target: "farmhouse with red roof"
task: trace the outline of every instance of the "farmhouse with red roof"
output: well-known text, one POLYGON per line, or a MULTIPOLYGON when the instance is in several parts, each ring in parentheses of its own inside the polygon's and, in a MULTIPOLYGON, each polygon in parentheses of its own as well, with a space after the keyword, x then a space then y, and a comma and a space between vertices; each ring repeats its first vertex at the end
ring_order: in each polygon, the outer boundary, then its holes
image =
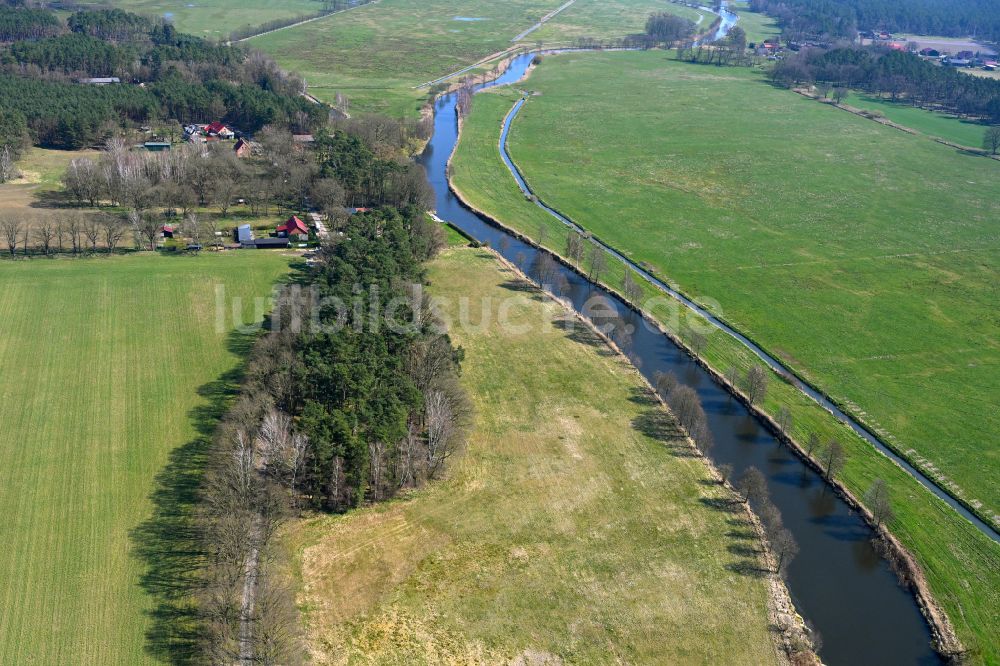
POLYGON ((207 135, 212 136, 217 136, 226 139, 230 139, 234 137, 235 133, 220 121, 216 121, 206 126, 204 130, 207 135))
POLYGON ((300 219, 296 216, 292 216, 281 226, 276 229, 278 237, 293 237, 297 236, 301 239, 308 239, 309 233, 308 226, 300 219))

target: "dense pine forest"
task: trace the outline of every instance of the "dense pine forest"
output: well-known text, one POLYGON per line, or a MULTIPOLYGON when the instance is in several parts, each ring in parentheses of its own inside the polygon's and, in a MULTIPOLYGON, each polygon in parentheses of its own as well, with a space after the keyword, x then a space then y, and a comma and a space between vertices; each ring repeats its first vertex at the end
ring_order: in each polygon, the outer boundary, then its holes
POLYGON ((874 30, 960 37, 975 37, 981 40, 993 42, 1000 41, 1000 13, 994 0, 750 0, 751 9, 776 16, 787 38, 796 39, 807 37, 854 38, 859 31, 874 30))
POLYGON ((303 85, 300 79, 287 75, 265 56, 240 47, 223 45, 177 32, 171 25, 118 10, 83 11, 72 14, 63 25, 53 12, 7 7, 0 8, 0 39, 9 43, 0 48, 0 108, 12 119, 0 125, 0 142, 18 152, 27 141, 44 147, 74 149, 100 144, 115 129, 129 123, 140 125, 169 120, 180 123, 222 121, 250 134, 267 125, 294 126, 295 131, 308 132, 326 121, 326 110, 300 97, 303 85), (83 83, 89 78, 116 78, 121 82, 100 86, 83 83))

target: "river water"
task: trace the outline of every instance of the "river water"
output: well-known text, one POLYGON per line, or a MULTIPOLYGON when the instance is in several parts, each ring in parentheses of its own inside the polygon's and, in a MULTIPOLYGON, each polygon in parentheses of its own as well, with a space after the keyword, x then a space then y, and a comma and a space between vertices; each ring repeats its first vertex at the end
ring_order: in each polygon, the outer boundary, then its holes
MULTIPOLYGON (((735 475, 754 465, 767 477, 771 499, 781 511, 784 524, 794 535, 801 549, 788 568, 787 585, 798 610, 821 637, 820 656, 826 664, 935 664, 941 661, 931 647, 931 632, 911 593, 899 586, 887 563, 872 549, 870 528, 827 488, 821 478, 774 438, 767 428, 670 340, 645 325, 639 316, 613 295, 559 264, 561 295, 583 314, 590 298, 599 296, 636 330, 621 346, 648 379, 659 371, 672 371, 681 381, 695 389, 701 397, 715 442, 711 455, 716 464, 731 463, 735 475)), ((538 251, 465 208, 447 187, 447 162, 458 140, 454 95, 445 95, 436 101, 434 134, 420 160, 436 195, 437 215, 479 240, 484 241, 532 276, 538 251)), ((533 56, 518 56, 500 78, 484 87, 507 84, 521 79, 533 56)))

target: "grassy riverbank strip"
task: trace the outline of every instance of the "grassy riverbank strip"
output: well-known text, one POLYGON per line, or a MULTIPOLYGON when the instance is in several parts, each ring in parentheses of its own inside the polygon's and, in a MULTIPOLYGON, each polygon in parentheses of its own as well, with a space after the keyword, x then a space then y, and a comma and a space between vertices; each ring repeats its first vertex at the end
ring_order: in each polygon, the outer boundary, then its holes
POLYGON ((772 632, 768 577, 746 572, 761 566, 759 545, 742 507, 718 482, 631 366, 561 305, 544 295, 486 250, 453 246, 431 265, 429 293, 441 301, 454 341, 465 350, 462 380, 475 405, 474 424, 466 450, 453 460, 449 477, 397 501, 344 515, 308 518, 288 534, 290 546, 298 554, 302 589, 300 599, 314 660, 322 665, 362 655, 368 660, 386 662, 540 663, 546 657, 576 663, 702 663, 707 662, 782 663, 772 632), (461 302, 475 303, 462 324, 461 302), (505 303, 506 325, 500 325, 498 308, 505 303), (490 316, 480 318, 482 304, 492 304, 490 316))
MULTIPOLYGON (((925 489, 918 482, 804 394, 774 375, 762 410, 774 415, 783 405, 793 413, 792 438, 803 445, 814 432, 823 443, 836 438, 849 451, 848 463, 840 479, 853 495, 861 497, 876 477, 884 479, 889 485, 897 517, 891 525, 892 531, 917 558, 934 599, 953 621, 957 635, 973 655, 986 662, 1000 657, 994 638, 1000 626, 995 610, 1000 604, 1000 548, 925 489)), ((466 201, 509 227, 561 255, 564 251, 567 228, 522 195, 500 158, 498 147, 501 122, 520 94, 510 89, 477 95, 472 115, 463 124, 462 137, 452 163, 452 184, 466 201)), ((710 336, 700 357, 720 374, 733 367, 743 374, 751 365, 759 363, 746 348, 730 337, 718 332, 710 336)), ((691 345, 688 322, 695 314, 670 299, 662 299, 648 313, 680 341, 691 345)), ((623 291, 624 264, 612 261, 600 280, 619 292, 623 291)), ((643 282, 644 300, 661 296, 652 286, 643 282)))

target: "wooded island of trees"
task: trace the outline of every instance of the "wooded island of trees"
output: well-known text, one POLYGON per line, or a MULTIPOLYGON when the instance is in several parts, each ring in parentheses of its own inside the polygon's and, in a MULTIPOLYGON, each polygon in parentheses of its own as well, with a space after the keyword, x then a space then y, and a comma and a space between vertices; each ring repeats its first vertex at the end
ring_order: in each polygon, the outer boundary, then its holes
POLYGON ((337 240, 323 248, 323 260, 305 279, 314 292, 286 289, 272 317, 272 331, 258 341, 249 359, 247 381, 216 439, 204 488, 205 499, 199 523, 209 562, 199 594, 204 628, 204 653, 211 663, 229 663, 249 657, 262 663, 297 663, 301 657, 292 592, 274 566, 273 536, 282 520, 300 507, 341 512, 367 501, 381 501, 438 476, 462 443, 470 414, 469 403, 457 380, 463 351, 454 348, 417 287, 424 281, 423 263, 442 247, 441 229, 414 206, 402 209, 386 207, 352 217, 337 240), (363 303, 363 307, 313 309, 316 303, 363 303), (257 563, 248 589, 248 562, 257 563), (319 328, 299 326, 312 320, 319 328))

